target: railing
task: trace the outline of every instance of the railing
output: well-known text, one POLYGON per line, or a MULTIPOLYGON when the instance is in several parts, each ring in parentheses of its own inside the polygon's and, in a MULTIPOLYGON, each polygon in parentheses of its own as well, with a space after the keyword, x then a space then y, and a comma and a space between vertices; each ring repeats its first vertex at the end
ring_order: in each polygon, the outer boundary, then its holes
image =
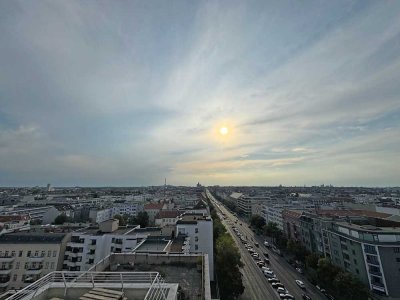
POLYGON ((161 276, 158 272, 83 272, 61 271, 57 271, 48 274, 40 279, 9 297, 5 300, 29 300, 34 298, 50 288, 64 288, 64 296, 66 295, 69 288, 89 288, 104 287, 116 289, 120 289, 122 291, 127 288, 136 288, 131 284, 136 284, 142 288, 148 288, 145 300, 164 300, 167 298, 168 288, 165 284, 161 276))

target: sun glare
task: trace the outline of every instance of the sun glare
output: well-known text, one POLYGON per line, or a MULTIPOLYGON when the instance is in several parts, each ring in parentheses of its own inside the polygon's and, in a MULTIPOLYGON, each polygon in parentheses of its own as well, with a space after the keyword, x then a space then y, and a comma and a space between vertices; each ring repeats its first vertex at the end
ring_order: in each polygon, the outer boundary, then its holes
POLYGON ((223 135, 227 135, 229 131, 227 127, 221 127, 219 130, 220 134, 223 135))

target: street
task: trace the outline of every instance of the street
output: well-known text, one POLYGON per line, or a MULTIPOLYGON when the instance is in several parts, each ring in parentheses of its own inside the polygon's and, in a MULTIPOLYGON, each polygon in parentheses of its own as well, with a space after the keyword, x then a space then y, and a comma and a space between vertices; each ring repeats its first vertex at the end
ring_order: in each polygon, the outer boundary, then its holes
POLYGON ((269 254, 270 265, 268 267, 272 269, 275 275, 295 299, 302 299, 302 294, 307 293, 313 299, 325 299, 325 296, 321 293, 289 264, 282 258, 264 246, 262 237, 256 236, 244 221, 240 220, 236 223, 237 217, 231 213, 207 191, 208 198, 213 202, 219 213, 225 214, 225 219, 220 219, 234 239, 239 249, 244 265, 242 269, 243 279, 245 290, 240 299, 252 300, 253 299, 280 299, 279 295, 267 280, 262 271, 233 230, 231 226, 235 226, 244 237, 247 238, 247 243, 253 246, 254 250, 259 253, 262 258, 264 257, 263 253, 266 252, 269 254), (302 290, 296 283, 295 280, 302 280, 306 286, 306 291, 302 290), (254 246, 257 241, 260 247, 254 246))

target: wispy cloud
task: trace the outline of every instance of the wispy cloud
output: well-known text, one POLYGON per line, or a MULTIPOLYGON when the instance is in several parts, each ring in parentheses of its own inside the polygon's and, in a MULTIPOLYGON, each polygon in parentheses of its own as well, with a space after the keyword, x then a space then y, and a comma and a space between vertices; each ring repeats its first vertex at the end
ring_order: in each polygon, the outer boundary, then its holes
POLYGON ((282 1, 273 4, 263 1, 245 2, 170 2, 166 4, 146 2, 89 2, 14 1, 0 3, 0 142, 0 185, 44 184, 48 182, 55 184, 126 185, 162 183, 164 177, 177 184, 190 184, 199 180, 206 184, 299 184, 316 183, 385 185, 394 184, 400 179, 395 167, 399 162, 400 88, 397 81, 400 76, 400 4, 369 1, 348 1, 307 4, 282 1), (229 138, 220 138, 217 133, 219 126, 229 126, 229 138), (372 166, 375 171, 370 177, 366 175, 372 166))

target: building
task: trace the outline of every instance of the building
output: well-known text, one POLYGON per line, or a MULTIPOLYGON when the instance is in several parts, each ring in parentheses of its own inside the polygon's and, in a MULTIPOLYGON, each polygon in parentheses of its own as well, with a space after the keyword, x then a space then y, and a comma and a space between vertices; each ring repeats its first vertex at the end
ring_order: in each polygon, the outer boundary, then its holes
POLYGON ((349 222, 336 222, 328 232, 331 250, 331 260, 334 264, 351 273, 369 286, 372 292, 396 298, 400 298, 400 226, 400 222, 396 222, 377 218, 363 218, 362 220, 349 222))
POLYGON ((183 214, 179 219, 176 224, 176 237, 181 236, 188 237, 189 245, 189 253, 198 254, 208 254, 209 262, 209 269, 210 271, 209 275, 212 281, 214 278, 213 250, 213 222, 210 216, 198 214, 183 214))
POLYGON ((301 235, 300 216, 301 218, 303 212, 301 211, 289 210, 285 209, 282 213, 283 225, 283 230, 286 236, 291 239, 298 242, 301 241, 301 235))
POLYGON ((0 216, 0 235, 13 232, 29 230, 30 228, 30 217, 27 215, 4 215, 0 216))
POLYGON ((17 289, 22 288, 39 279, 47 274, 57 270, 61 270, 63 262, 66 245, 70 237, 69 233, 46 232, 42 230, 37 229, 35 230, 7 234, 0 236, 0 289, 4 291, 11 289, 17 289))
POLYGON ((164 204, 162 203, 149 203, 145 205, 144 206, 144 211, 147 212, 147 213, 149 217, 149 224, 151 225, 155 224, 155 218, 158 213, 163 209, 164 204))
POLYGON ((131 252, 141 242, 147 238, 148 234, 135 231, 138 227, 118 227, 118 220, 111 219, 101 223, 97 226, 82 228, 72 233, 70 242, 67 243, 63 267, 64 270, 75 271, 83 271, 88 270, 95 264, 100 261, 105 257, 113 253, 131 252))
POLYGON ((179 216, 183 213, 177 210, 162 210, 156 215, 155 220, 155 225, 161 227, 171 226, 175 226, 179 216))

